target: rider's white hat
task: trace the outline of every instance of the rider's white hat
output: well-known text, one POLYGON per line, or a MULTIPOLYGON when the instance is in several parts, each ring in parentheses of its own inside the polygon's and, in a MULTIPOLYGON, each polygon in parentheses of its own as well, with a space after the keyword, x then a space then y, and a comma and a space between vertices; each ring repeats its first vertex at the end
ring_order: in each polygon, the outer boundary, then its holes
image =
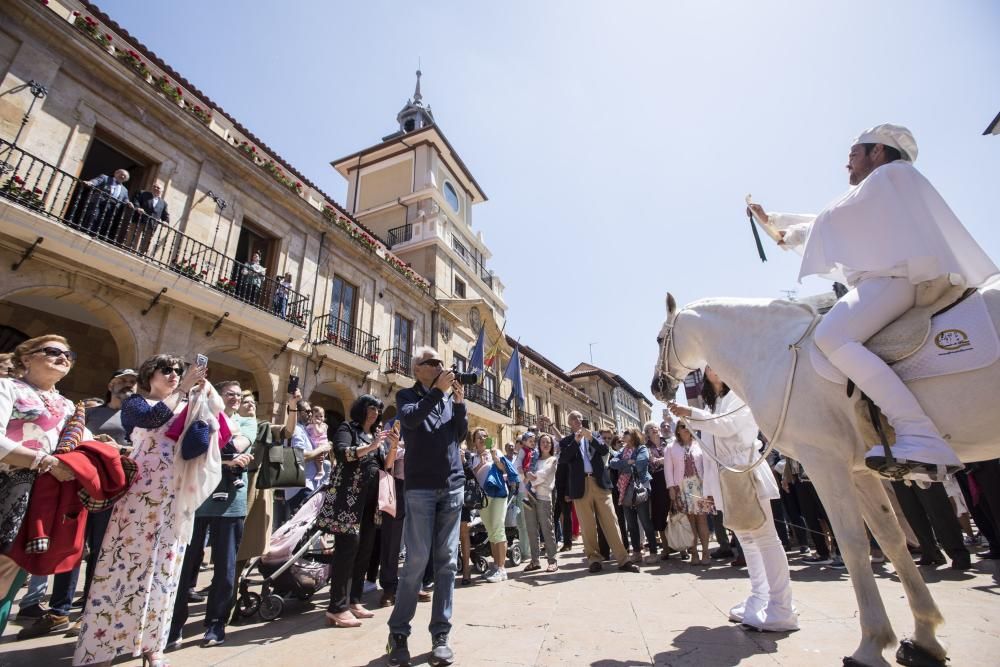
POLYGON ((881 124, 864 131, 853 141, 852 145, 873 143, 885 145, 899 150, 903 159, 909 162, 915 162, 918 151, 916 142, 912 134, 906 127, 892 124, 881 124))

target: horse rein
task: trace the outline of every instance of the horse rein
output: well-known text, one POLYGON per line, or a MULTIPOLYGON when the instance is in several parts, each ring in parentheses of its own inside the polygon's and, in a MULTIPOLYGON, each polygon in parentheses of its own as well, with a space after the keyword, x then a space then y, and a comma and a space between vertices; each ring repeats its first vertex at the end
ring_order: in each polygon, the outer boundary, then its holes
MULTIPOLYGON (((742 474, 750 472, 766 460, 782 432, 786 420, 798 362, 798 354, 804 342, 814 330, 821 318, 818 314, 814 313, 811 322, 799 339, 788 348, 792 355, 792 362, 787 380, 779 419, 773 436, 768 439, 766 446, 757 460, 743 468, 729 466, 718 459, 702 442, 688 423, 688 418, 680 417, 679 421, 685 425, 694 440, 700 445, 703 452, 719 466, 733 473, 742 474)), ((668 327, 661 343, 662 372, 667 378, 675 383, 682 384, 669 373, 669 354, 672 348, 673 322, 668 327)), ((745 402, 740 407, 721 415, 714 415, 710 418, 693 420, 703 422, 712 421, 726 417, 748 407, 745 402)), ((684 366, 674 350, 674 357, 681 368, 690 371, 695 370, 684 366)))

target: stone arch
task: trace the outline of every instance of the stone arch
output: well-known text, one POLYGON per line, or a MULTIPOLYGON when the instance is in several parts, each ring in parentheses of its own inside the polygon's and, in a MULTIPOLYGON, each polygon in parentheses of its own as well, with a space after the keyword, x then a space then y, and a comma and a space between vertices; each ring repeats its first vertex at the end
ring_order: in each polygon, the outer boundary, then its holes
POLYGON ((140 363, 138 337, 129 320, 136 314, 123 312, 118 306, 122 299, 111 300, 112 295, 94 282, 93 286, 97 289, 90 289, 90 281, 86 281, 82 284, 75 285, 57 284, 40 284, 17 286, 0 291, 0 302, 10 302, 20 305, 27 305, 46 312, 45 306, 52 302, 67 304, 85 311, 98 320, 111 335, 116 345, 119 356, 119 363, 123 366, 134 366, 140 363), (32 306, 31 301, 36 301, 40 307, 32 306))
POLYGON ((348 417, 350 408, 356 398, 360 395, 356 389, 347 383, 329 380, 325 382, 319 382, 313 388, 308 397, 313 404, 322 406, 327 414, 327 422, 332 428, 348 417))
POLYGON ((258 406, 258 417, 262 419, 270 417, 274 410, 276 390, 275 384, 276 378, 267 362, 259 355, 252 351, 254 346, 243 345, 238 342, 227 342, 223 340, 213 341, 209 342, 200 352, 209 357, 209 377, 214 382, 233 379, 246 383, 247 377, 251 378, 252 386, 242 387, 254 391, 258 406), (227 377, 218 376, 220 372, 212 373, 213 366, 220 371, 227 377))

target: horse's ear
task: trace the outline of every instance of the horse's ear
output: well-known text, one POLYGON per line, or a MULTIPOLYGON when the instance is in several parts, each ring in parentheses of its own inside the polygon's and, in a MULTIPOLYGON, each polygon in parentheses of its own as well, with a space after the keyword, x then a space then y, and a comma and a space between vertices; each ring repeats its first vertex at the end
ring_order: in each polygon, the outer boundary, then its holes
POLYGON ((668 292, 666 299, 667 315, 673 315, 676 311, 676 302, 672 294, 668 292))

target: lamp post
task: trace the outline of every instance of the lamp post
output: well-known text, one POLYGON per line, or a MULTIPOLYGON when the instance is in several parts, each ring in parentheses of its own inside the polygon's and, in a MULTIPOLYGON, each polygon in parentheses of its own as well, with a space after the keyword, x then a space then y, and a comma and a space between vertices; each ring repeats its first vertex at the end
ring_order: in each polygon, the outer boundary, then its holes
MULTIPOLYGON (((46 97, 48 92, 47 88, 40 83, 32 79, 26 83, 11 89, 7 94, 19 92, 27 88, 33 97, 23 117, 20 125, 11 145, 2 152, 8 153, 16 147, 23 131, 30 119, 33 108, 37 101, 46 97)), ((9 164, 5 155, 4 162, 0 165, 0 173, 5 173, 13 171, 14 167, 9 164)))

